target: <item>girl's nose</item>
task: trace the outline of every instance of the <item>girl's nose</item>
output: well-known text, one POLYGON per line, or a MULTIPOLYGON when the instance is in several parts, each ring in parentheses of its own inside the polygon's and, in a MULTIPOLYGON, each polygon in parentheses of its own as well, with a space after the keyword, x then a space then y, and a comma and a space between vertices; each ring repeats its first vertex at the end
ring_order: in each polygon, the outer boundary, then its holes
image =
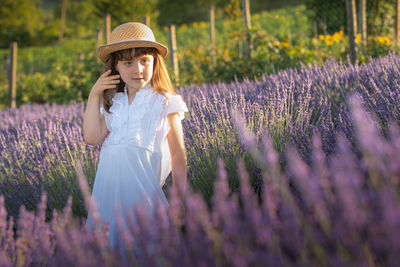
POLYGON ((140 73, 142 68, 142 66, 140 65, 138 60, 134 60, 133 65, 133 71, 136 73, 140 73))

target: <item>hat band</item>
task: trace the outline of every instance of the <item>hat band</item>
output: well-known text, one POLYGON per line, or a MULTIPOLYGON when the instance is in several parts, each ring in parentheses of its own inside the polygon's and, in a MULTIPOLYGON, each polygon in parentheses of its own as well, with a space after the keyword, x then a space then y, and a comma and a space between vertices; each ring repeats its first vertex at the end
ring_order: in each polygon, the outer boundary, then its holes
POLYGON ((117 43, 127 41, 148 41, 155 42, 155 38, 148 39, 150 38, 143 36, 145 37, 135 37, 131 39, 125 39, 127 38, 121 39, 121 38, 118 40, 114 40, 112 39, 110 43, 110 44, 113 43, 117 43))

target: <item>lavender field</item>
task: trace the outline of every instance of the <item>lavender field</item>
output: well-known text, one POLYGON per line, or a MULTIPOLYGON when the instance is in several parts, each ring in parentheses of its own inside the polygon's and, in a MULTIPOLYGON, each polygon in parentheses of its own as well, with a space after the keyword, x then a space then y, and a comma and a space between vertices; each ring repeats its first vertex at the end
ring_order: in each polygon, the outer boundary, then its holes
POLYGON ((393 54, 384 58, 374 59, 364 66, 350 66, 332 60, 321 66, 303 66, 299 71, 288 70, 264 77, 259 81, 250 81, 192 86, 178 89, 188 106, 190 113, 183 121, 189 168, 188 179, 192 189, 182 198, 172 187, 170 178, 164 188, 170 203, 169 217, 157 214, 156 222, 149 222, 143 217, 140 225, 131 224, 124 235, 127 247, 132 248, 132 235, 138 238, 140 252, 131 250, 127 258, 120 257, 107 246, 105 228, 90 234, 81 224, 85 219, 89 203, 89 191, 93 183, 100 146, 87 146, 83 141, 81 129, 84 103, 65 106, 55 105, 24 105, 17 109, 0 111, 0 194, 0 265, 60 265, 113 266, 141 264, 145 266, 171 266, 191 264, 213 266, 263 266, 267 264, 278 266, 294 265, 351 266, 394 266, 400 259, 400 96, 400 57, 393 54), (181 200, 186 211, 179 210, 181 200), (37 216, 27 210, 37 210, 37 216))

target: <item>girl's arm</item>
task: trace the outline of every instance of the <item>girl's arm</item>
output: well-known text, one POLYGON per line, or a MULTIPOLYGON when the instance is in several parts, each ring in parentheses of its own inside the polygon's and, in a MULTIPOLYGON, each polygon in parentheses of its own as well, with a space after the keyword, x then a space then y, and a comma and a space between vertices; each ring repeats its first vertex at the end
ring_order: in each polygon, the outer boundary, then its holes
POLYGON ((181 121, 179 118, 179 114, 176 112, 174 113, 168 114, 167 119, 168 117, 168 122, 171 128, 167 135, 167 138, 170 150, 171 155, 172 167, 172 173, 173 185, 176 186, 178 182, 183 182, 183 189, 185 190, 187 178, 187 160, 184 143, 182 126, 181 121))
POLYGON ((83 130, 84 140, 87 144, 91 145, 95 145, 102 141, 106 137, 109 132, 106 126, 104 115, 100 114, 100 101, 103 95, 104 90, 108 89, 115 88, 119 82, 119 75, 115 75, 109 76, 112 70, 108 70, 100 76, 94 85, 89 95, 88 100, 83 119, 83 130))
POLYGON ((86 143, 90 145, 95 145, 100 142, 108 135, 109 131, 106 126, 104 115, 100 113, 100 100, 102 96, 96 95, 90 93, 84 115, 83 122, 83 131, 85 144, 86 143))

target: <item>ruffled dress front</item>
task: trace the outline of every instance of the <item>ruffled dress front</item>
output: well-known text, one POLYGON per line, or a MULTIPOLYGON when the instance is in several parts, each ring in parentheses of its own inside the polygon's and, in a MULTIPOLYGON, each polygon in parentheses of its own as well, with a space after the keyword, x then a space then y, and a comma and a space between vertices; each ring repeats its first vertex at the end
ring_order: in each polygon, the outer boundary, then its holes
MULTIPOLYGON (((92 198, 96 204, 101 220, 109 223, 109 243, 114 246, 116 233, 118 229, 116 217, 117 208, 127 223, 127 209, 131 210, 135 219, 134 206, 138 206, 149 215, 152 215, 156 207, 156 198, 167 211, 168 203, 162 189, 166 179, 171 171, 171 157, 167 137, 170 128, 167 118, 168 114, 178 112, 180 120, 184 119, 184 112, 188 112, 187 106, 180 95, 173 95, 167 92, 167 98, 154 90, 148 84, 137 92, 133 101, 129 105, 127 91, 116 93, 112 100, 112 105, 109 113, 100 106, 100 113, 104 114, 107 128, 110 132, 105 139, 101 148, 98 166, 92 192, 92 198)), ((90 230, 93 226, 92 210, 89 209, 87 223, 90 230)))

